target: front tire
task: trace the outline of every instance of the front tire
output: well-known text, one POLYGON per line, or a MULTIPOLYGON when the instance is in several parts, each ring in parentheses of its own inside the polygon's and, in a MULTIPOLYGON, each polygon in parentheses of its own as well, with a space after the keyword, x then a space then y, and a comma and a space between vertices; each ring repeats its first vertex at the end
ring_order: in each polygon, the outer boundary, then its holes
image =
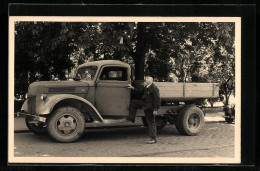
POLYGON ((69 142, 73 142, 79 139, 82 135, 84 131, 85 127, 85 119, 82 113, 77 109, 73 107, 61 107, 56 110, 50 117, 47 122, 47 128, 49 135, 57 141, 60 142, 64 142, 68 143, 69 142))
POLYGON ((204 119, 204 115, 203 111, 199 108, 193 105, 191 106, 187 106, 180 110, 177 116, 176 128, 181 134, 193 136, 198 135, 205 123, 204 119))
POLYGON ((30 123, 30 119, 31 121, 30 117, 25 117, 25 121, 27 128, 35 134, 39 135, 43 135, 47 134, 47 128, 46 124, 41 122, 35 123, 30 123))

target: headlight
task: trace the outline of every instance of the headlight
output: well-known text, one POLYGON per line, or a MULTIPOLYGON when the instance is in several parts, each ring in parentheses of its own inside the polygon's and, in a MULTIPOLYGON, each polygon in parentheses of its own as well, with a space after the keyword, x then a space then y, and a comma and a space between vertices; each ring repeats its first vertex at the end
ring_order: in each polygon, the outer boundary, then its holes
POLYGON ((28 99, 28 93, 25 94, 25 99, 28 99))
POLYGON ((41 100, 45 101, 47 99, 47 95, 46 94, 42 94, 41 96, 41 100))

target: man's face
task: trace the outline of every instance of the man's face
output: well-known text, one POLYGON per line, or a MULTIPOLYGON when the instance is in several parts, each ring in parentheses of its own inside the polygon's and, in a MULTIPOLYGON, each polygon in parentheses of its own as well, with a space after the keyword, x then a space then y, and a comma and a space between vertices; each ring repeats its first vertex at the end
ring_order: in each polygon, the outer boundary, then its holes
POLYGON ((153 78, 151 77, 145 77, 145 86, 148 85, 152 84, 153 82, 153 78))

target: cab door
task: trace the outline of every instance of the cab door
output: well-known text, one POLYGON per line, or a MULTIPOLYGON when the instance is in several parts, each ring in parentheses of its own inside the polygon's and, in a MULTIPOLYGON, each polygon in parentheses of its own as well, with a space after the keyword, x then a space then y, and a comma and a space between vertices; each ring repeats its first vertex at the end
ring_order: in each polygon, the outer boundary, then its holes
POLYGON ((95 103, 96 107, 103 117, 106 116, 126 116, 129 114, 130 98, 131 90, 127 88, 126 87, 127 84, 130 84, 130 68, 119 66, 103 66, 101 69, 97 79, 96 84, 95 103))

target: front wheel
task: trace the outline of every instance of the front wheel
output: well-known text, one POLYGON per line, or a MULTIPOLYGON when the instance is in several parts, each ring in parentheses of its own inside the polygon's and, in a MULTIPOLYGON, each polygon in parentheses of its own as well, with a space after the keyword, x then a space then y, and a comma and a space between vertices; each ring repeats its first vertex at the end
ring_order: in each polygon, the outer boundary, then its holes
POLYGON ((42 135, 47 134, 47 127, 45 123, 40 122, 34 123, 30 122, 32 119, 30 117, 26 117, 25 120, 26 125, 29 130, 38 135, 42 135))
POLYGON ((56 110, 47 121, 47 129, 50 136, 59 142, 73 142, 79 139, 82 135, 84 131, 85 127, 85 120, 83 115, 78 109, 71 107, 61 107, 56 110))
MULTIPOLYGON (((166 117, 160 116, 155 116, 155 120, 157 129, 162 129, 166 126, 168 121, 166 117)), ((142 117, 142 121, 145 127, 146 126, 147 128, 147 125, 148 127, 147 122, 145 117, 142 117)))
POLYGON ((187 106, 182 109, 178 112, 176 126, 177 130, 182 134, 187 135, 191 135, 191 136, 199 134, 199 133, 203 127, 205 122, 204 120, 204 116, 203 111, 199 108, 193 105, 191 106, 187 106))

